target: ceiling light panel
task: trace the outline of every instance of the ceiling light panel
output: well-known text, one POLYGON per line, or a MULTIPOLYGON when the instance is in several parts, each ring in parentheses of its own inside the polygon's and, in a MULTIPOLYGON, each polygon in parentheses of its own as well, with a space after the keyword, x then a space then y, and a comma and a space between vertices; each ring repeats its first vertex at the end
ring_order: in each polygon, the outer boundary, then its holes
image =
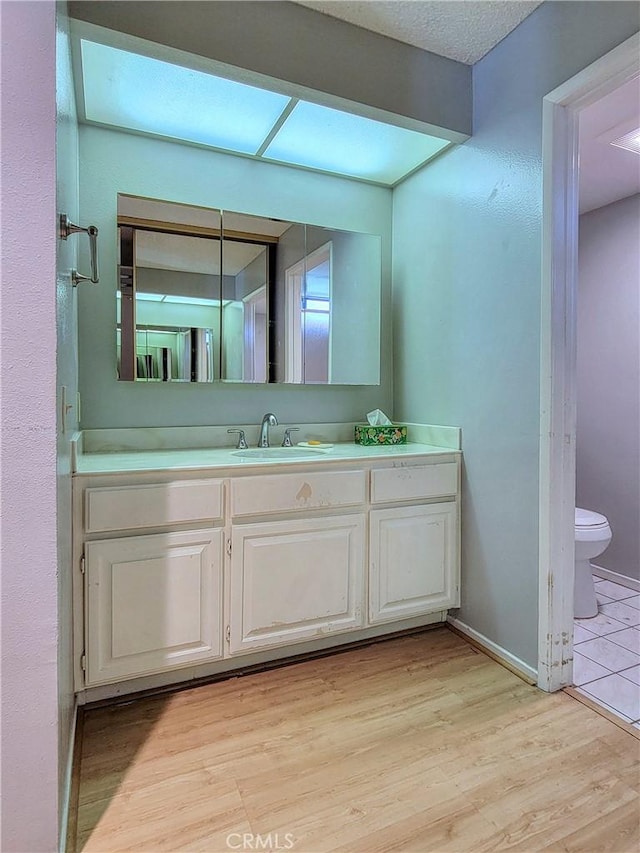
POLYGON ((611 144, 617 147, 625 149, 636 153, 640 153, 640 128, 637 128, 619 138, 611 141, 611 144))
POLYGON ((248 154, 256 153, 290 100, 286 96, 151 58, 82 39, 81 45, 86 120, 248 154))
POLYGON ((301 101, 297 104, 263 154, 266 159, 391 185, 428 160, 449 145, 448 141, 417 132, 325 107, 301 101))

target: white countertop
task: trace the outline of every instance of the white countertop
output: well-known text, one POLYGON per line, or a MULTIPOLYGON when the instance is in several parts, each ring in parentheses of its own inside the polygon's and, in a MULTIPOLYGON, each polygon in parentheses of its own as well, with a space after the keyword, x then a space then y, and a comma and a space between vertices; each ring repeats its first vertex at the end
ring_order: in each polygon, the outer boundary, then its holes
POLYGON ((200 470, 262 468, 287 468, 291 465, 313 465, 337 462, 394 458, 401 459, 415 456, 460 454, 459 450, 446 447, 418 443, 390 446, 361 446, 354 443, 337 443, 328 451, 314 451, 313 455, 297 456, 295 447, 291 448, 291 459, 242 458, 233 447, 141 450, 121 452, 79 452, 76 458, 75 475, 89 475, 117 473, 189 470, 200 470))

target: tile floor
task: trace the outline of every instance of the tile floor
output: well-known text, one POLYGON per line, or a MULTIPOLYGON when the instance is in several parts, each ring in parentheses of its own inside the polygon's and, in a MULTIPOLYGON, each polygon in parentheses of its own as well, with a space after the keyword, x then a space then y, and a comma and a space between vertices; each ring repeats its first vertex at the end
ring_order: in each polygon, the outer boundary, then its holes
POLYGON ((574 684, 579 691, 640 729, 640 594, 613 582, 594 577, 599 614, 591 619, 574 619, 574 684))

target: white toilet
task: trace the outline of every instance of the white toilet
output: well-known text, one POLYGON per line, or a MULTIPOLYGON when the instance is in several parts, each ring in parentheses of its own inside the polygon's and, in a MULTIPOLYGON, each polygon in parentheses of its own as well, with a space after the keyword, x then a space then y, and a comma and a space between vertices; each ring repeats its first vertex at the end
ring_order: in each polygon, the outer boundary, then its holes
POLYGON ((598 513, 580 508, 575 508, 575 570, 574 593, 574 618, 589 618, 597 615, 598 610, 590 561, 604 552, 612 540, 612 532, 608 521, 606 517, 598 513))

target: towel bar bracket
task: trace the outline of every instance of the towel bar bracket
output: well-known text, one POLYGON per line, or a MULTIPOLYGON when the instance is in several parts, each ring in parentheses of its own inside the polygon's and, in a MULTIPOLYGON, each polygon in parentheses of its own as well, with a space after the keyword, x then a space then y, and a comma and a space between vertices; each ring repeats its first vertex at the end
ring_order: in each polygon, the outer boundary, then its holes
POLYGON ((97 244, 98 228, 92 225, 84 227, 73 224, 68 218, 67 214, 59 214, 59 238, 66 241, 69 236, 76 233, 86 233, 89 237, 91 261, 91 276, 86 276, 81 274, 75 269, 70 270, 71 283, 75 288, 81 281, 90 281, 97 285, 99 278, 97 244))

